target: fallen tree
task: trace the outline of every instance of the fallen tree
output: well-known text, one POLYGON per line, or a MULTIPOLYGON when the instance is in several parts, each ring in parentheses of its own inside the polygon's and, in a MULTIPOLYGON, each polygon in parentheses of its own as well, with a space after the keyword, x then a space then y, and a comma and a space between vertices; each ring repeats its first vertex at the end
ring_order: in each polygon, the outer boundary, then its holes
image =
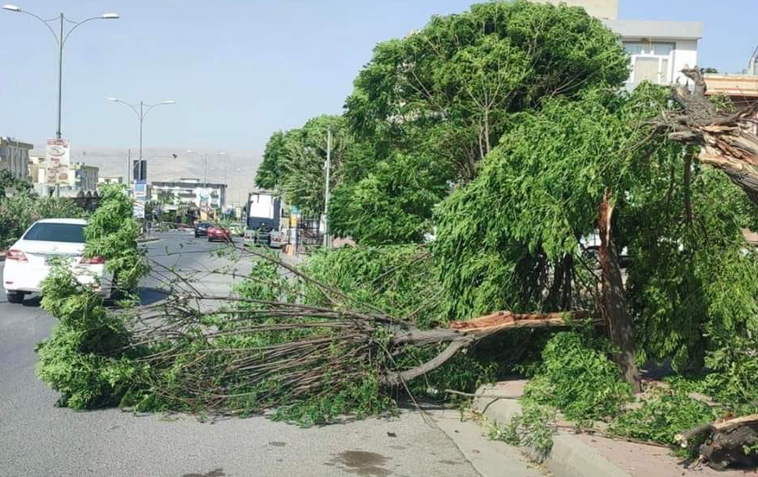
MULTIPOLYGON (((129 346, 131 350, 141 349, 139 363, 144 363, 150 373, 138 374, 137 388, 154 390, 171 408, 204 409, 233 414, 299 405, 325 399, 353 400, 350 389, 368 385, 377 396, 388 396, 397 388, 408 390, 408 383, 437 369, 479 341, 496 333, 514 329, 579 326, 589 322, 602 323, 587 312, 520 314, 504 311, 465 321, 452 322, 446 327, 422 329, 413 320, 394 317, 380 310, 362 308, 343 292, 315 280, 302 271, 264 253, 240 248, 238 253, 262 260, 256 267, 259 271, 269 266, 275 273, 267 275, 268 285, 259 275, 251 278, 258 286, 265 284, 293 300, 272 300, 270 296, 209 296, 197 291, 191 280, 177 275, 166 282, 173 292, 159 303, 139 308, 135 316, 143 326, 135 331, 129 346), (327 305, 302 304, 300 286, 318 290, 327 305), (406 356, 417 353, 421 348, 429 358, 410 367, 402 365, 406 356), (296 282, 283 278, 288 273, 296 282)), ((133 395, 125 405, 137 405, 133 395)))

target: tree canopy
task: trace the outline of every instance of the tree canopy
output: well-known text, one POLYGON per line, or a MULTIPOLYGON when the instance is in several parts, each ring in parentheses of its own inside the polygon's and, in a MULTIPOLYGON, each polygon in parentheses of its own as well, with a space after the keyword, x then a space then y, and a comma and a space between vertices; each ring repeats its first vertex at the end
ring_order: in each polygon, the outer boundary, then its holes
POLYGON ((306 215, 320 215, 324 209, 325 177, 325 166, 327 151, 327 131, 332 131, 330 185, 333 189, 340 183, 342 164, 352 142, 351 137, 347 131, 343 117, 324 115, 309 120, 302 128, 274 133, 267 144, 263 161, 256 175, 256 185, 261 188, 280 191, 288 204, 300 207, 306 215))

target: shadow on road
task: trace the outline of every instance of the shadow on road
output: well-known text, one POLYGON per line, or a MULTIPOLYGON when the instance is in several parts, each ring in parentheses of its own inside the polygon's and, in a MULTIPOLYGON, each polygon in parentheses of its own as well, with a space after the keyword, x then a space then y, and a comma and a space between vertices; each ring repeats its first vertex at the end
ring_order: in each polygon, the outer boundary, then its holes
POLYGON ((22 306, 27 307, 32 307, 37 308, 40 306, 42 297, 41 295, 34 295, 28 298, 27 298, 23 301, 22 306))
POLYGON ((165 299, 169 293, 165 290, 149 287, 144 287, 139 289, 140 304, 145 305, 149 305, 165 299))

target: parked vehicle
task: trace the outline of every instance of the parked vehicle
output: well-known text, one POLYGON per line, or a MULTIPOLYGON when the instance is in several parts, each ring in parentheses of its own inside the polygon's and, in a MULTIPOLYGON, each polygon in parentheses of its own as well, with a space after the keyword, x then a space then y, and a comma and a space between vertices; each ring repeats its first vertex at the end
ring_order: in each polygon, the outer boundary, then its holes
POLYGON ((199 222, 195 225, 194 230, 194 234, 195 238, 208 235, 208 230, 211 226, 211 224, 209 223, 203 222, 199 222))
POLYGON ((236 236, 243 237, 245 232, 245 224, 243 223, 235 223, 230 226, 230 231, 233 236, 236 236))
POLYGON ((281 199, 273 194, 265 192, 253 192, 249 194, 247 214, 247 229, 244 234, 245 240, 275 248, 281 247, 286 241, 287 234, 283 230, 282 218, 284 214, 284 208, 281 199))
POLYGON ((41 292, 41 285, 57 262, 67 265, 80 283, 90 286, 104 296, 109 296, 111 288, 112 275, 105 271, 105 262, 104 257, 84 258, 85 245, 84 230, 87 221, 80 219, 46 219, 35 222, 16 243, 12 245, 7 253, 3 274, 3 285, 9 303, 22 303, 25 295, 29 293, 41 292))
POLYGON ((230 231, 222 227, 212 226, 207 229, 207 236, 209 242, 218 241, 230 241, 231 237, 230 231))

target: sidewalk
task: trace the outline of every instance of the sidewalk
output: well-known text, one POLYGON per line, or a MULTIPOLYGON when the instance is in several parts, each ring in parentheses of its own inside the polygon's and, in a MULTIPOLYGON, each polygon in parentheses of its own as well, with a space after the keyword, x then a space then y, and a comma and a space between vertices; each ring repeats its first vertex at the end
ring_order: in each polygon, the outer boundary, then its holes
MULTIPOLYGON (((704 465, 694 469, 685 468, 677 457, 671 455, 670 451, 665 448, 633 443, 620 439, 611 439, 588 434, 578 434, 565 430, 560 430, 554 438, 553 450, 544 464, 556 477, 669 477, 673 476, 694 477, 732 477, 750 475, 758 475, 755 471, 733 470, 718 472, 704 465)), ((483 386, 476 393, 481 396, 474 399, 473 407, 475 411, 481 412, 489 421, 503 424, 508 423, 512 416, 521 412, 521 406, 517 398, 522 395, 526 380, 514 380, 497 383, 493 386, 483 386), (499 398, 490 396, 504 396, 499 398)), ((526 453, 531 454, 529 450, 525 448, 526 453)))

